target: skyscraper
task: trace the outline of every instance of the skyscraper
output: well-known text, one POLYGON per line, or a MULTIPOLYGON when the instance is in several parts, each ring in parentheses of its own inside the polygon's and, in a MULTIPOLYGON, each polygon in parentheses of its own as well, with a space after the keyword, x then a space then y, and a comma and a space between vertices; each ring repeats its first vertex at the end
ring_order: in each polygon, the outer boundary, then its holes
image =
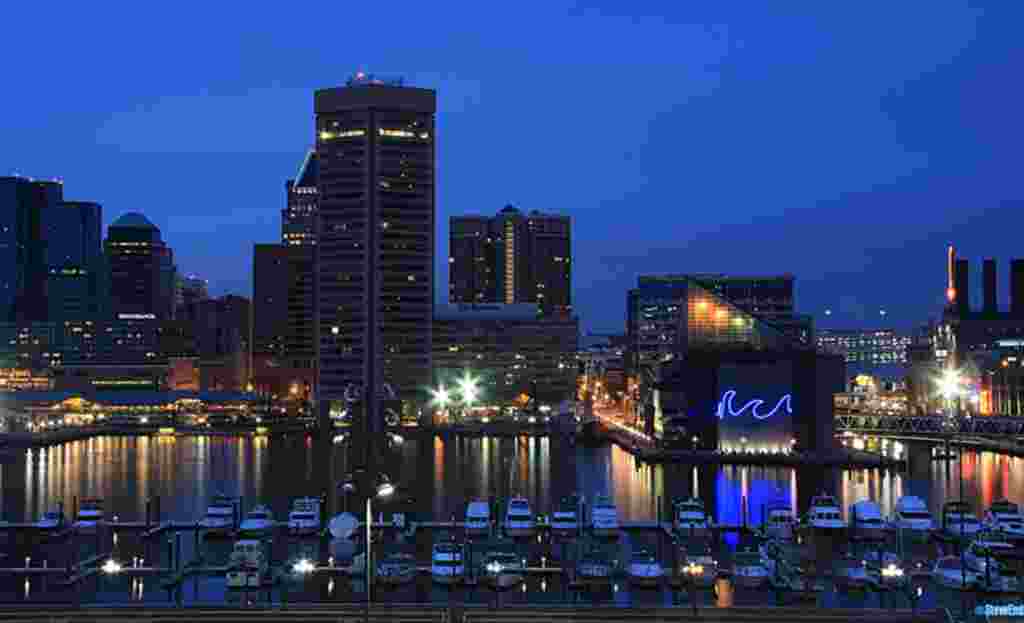
POLYGON ((319 164, 316 152, 311 149, 306 155, 295 179, 286 180, 286 206, 282 211, 282 244, 294 246, 311 246, 316 244, 316 220, 318 204, 318 190, 319 164))
POLYGON ((63 198, 63 184, 53 181, 39 181, 22 177, 0 177, 0 318, 21 322, 46 321, 49 313, 46 291, 47 279, 47 244, 44 214, 59 205, 63 198))
POLYGON ((175 271, 172 251, 162 239, 160 230, 143 215, 136 213, 125 213, 110 225, 105 245, 105 252, 110 275, 109 280, 111 312, 116 319, 173 319, 174 307, 175 271))
POLYGON ((452 217, 450 221, 449 260, 450 273, 449 303, 534 303, 544 313, 566 315, 571 312, 572 289, 571 272, 571 221, 568 216, 545 214, 535 211, 525 214, 512 206, 506 206, 494 218, 473 215, 452 217))
POLYGON ((344 86, 315 92, 319 209, 319 230, 316 235, 314 302, 316 311, 318 374, 317 393, 322 422, 330 413, 343 411, 345 395, 362 397, 359 416, 366 414, 365 425, 370 432, 382 430, 384 414, 379 401, 393 397, 407 410, 426 398, 423 388, 430 382, 435 214, 435 90, 405 87, 398 81, 383 81, 358 75, 344 86))
POLYGON ((102 249, 102 207, 94 202, 60 202, 43 213, 47 240, 47 294, 49 310, 49 320, 55 322, 93 320, 103 317, 107 298, 105 294, 106 280, 102 249))

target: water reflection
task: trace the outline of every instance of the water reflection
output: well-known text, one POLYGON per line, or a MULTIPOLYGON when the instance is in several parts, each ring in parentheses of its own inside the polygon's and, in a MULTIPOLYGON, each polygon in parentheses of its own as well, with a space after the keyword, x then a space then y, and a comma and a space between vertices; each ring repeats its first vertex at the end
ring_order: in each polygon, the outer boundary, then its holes
MULTIPOLYGON (((415 498, 415 511, 441 517, 462 514, 468 499, 528 495, 536 512, 549 512, 565 494, 611 495, 623 520, 666 519, 671 498, 698 495, 721 523, 759 522, 769 503, 784 502, 803 512, 811 496, 823 490, 838 495, 845 515, 850 504, 861 499, 874 499, 888 515, 901 495, 914 494, 925 498, 936 514, 945 500, 958 498, 962 480, 964 496, 980 512, 1001 497, 1024 502, 1023 460, 993 453, 963 453, 963 461, 932 461, 915 472, 916 479, 892 470, 732 466, 648 465, 617 447, 573 447, 558 438, 452 438, 407 436, 405 442, 381 452, 381 468, 415 498)), ((96 496, 106 500, 108 512, 126 518, 144 518, 147 498, 160 495, 164 518, 194 520, 203 515, 208 499, 218 492, 245 497, 247 508, 259 502, 271 503, 275 515, 284 516, 293 497, 326 494, 329 512, 340 512, 344 503, 333 483, 352 468, 347 444, 320 444, 308 437, 209 437, 104 437, 5 455, 0 461, 2 517, 9 521, 31 521, 61 501, 70 514, 73 500, 96 496)))

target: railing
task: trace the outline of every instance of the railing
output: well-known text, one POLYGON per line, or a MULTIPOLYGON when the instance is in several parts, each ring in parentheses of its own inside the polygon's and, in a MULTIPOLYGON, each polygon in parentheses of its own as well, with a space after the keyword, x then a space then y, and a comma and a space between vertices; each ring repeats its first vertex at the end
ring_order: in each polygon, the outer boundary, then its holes
POLYGON ((838 414, 834 415, 834 431, 839 432, 848 432, 891 434, 914 436, 942 436, 975 435, 1015 436, 1024 435, 1024 417, 1018 418, 983 416, 955 418, 931 415, 897 415, 874 413, 838 414))

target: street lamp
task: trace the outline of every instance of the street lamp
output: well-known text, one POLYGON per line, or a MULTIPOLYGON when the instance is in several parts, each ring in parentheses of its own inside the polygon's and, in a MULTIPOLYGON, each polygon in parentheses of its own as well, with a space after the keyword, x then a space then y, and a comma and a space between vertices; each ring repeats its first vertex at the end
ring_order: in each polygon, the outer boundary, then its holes
POLYGON ((469 408, 473 406, 471 405, 477 400, 479 389, 477 379, 473 378, 468 372, 458 382, 463 403, 469 408))
MULTIPOLYGON (((365 574, 367 590, 367 612, 372 601, 372 577, 373 573, 372 560, 372 502, 375 498, 381 500, 389 498, 397 491, 396 487, 384 473, 378 475, 372 486, 372 493, 366 495, 365 512, 365 537, 366 541, 365 564, 365 574)), ((360 485, 360 478, 355 474, 348 474, 339 487, 347 494, 355 493, 361 490, 366 491, 368 490, 360 485)), ((367 485, 370 481, 366 478, 365 470, 356 470, 363 471, 360 475, 364 478, 367 485)))
MULTIPOLYGON (((962 392, 962 375, 956 370, 951 368, 946 370, 937 381, 939 386, 940 392, 945 399, 948 412, 948 419, 956 426, 959 413, 959 399, 962 392)), ((964 585, 966 585, 966 570, 964 557, 965 543, 965 519, 962 515, 963 508, 961 508, 960 524, 961 530, 959 547, 961 555, 961 565, 964 585)), ((963 445, 958 448, 958 460, 959 500, 962 505, 964 500, 963 483, 963 445)), ((954 428, 954 432, 960 429, 954 428)))
POLYGON ((442 383, 438 388, 431 390, 433 399, 432 402, 443 411, 445 411, 452 398, 447 390, 442 383))

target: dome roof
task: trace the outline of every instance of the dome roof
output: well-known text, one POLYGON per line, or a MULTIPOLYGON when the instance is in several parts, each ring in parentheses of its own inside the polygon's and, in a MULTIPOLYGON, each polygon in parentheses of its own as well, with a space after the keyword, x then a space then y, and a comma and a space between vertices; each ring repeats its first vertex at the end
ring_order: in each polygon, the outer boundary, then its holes
POLYGON ((157 230, 157 227, 150 222, 145 216, 139 213, 130 212, 121 216, 111 224, 111 227, 125 227, 149 229, 157 230))

